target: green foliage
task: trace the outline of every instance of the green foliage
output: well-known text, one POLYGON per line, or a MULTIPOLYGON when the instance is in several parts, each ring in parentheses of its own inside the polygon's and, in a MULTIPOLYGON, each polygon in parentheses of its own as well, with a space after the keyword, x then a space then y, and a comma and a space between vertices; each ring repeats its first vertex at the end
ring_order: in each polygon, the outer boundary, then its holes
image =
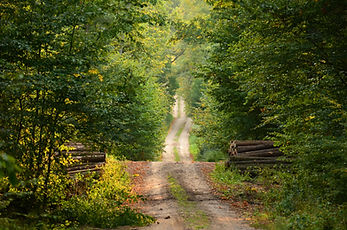
POLYGON ((68 202, 70 203, 64 205, 65 209, 62 214, 69 219, 75 220, 82 225, 85 225, 102 228, 113 228, 118 226, 131 225, 147 225, 153 222, 153 219, 127 207, 117 208, 115 203, 108 200, 98 199, 89 200, 81 198, 75 198, 68 202))
POLYGON ((237 169, 230 169, 225 168, 223 164, 219 163, 220 164, 216 164, 216 167, 214 171, 212 171, 210 175, 213 181, 217 183, 217 188, 222 194, 226 199, 237 201, 245 201, 253 203, 258 199, 259 199, 260 195, 257 188, 248 182, 252 181, 249 175, 245 174, 241 174, 237 169))
MULTIPOLYGON (((2 129, 0 131, 1 144, 0 151, 15 158, 22 170, 18 176, 25 184, 24 190, 28 189, 33 192, 33 199, 43 206, 47 204, 51 183, 64 174, 64 168, 69 164, 67 155, 62 153, 62 145, 71 140, 87 139, 99 145, 106 142, 115 144, 115 138, 110 138, 110 131, 119 135, 124 130, 134 130, 147 133, 138 133, 126 138, 116 137, 124 145, 139 137, 143 137, 135 146, 135 150, 130 154, 137 154, 141 151, 158 153, 162 138, 158 131, 164 118, 162 107, 167 107, 166 102, 152 76, 145 76, 137 70, 127 73, 134 65, 127 64, 126 55, 115 57, 121 69, 110 77, 107 73, 110 55, 113 46, 127 42, 130 47, 134 47, 137 43, 128 41, 140 30, 139 24, 160 22, 157 14, 150 14, 144 10, 152 1, 134 1, 128 4, 123 1, 108 0, 106 1, 61 1, 57 2, 41 1, 1 1, 1 8, 0 39, 1 54, 0 59, 1 70, 0 75, 0 121, 2 129), (111 81, 116 82, 121 78, 125 79, 125 85, 105 85, 111 81), (108 131, 103 125, 108 121, 114 122, 108 131), (131 82, 126 81, 132 74, 137 76, 131 82), (109 86, 107 93, 102 91, 109 86), (94 138, 103 136, 102 140, 94 138), (151 78, 147 83, 145 78, 151 78), (156 120, 157 108, 159 114, 156 120), (117 115, 122 115, 119 121, 117 115), (137 120, 135 125, 130 123, 137 120), (148 147, 143 149, 139 145, 148 147), (148 143, 144 138, 149 138, 148 143)), ((11 170, 11 164, 6 164, 7 170, 11 170)), ((143 155, 141 159, 153 157, 143 155)))
POLYGON ((25 230, 29 229, 38 230, 46 230, 50 229, 55 230, 77 229, 78 228, 74 227, 73 223, 69 221, 65 221, 64 223, 56 224, 50 224, 44 221, 39 221, 27 222, 22 220, 6 218, 0 218, 0 222, 2 223, 1 229, 4 230, 25 230))
POLYGON ((189 151, 192 155, 193 156, 193 160, 195 160, 196 162, 199 153, 199 149, 197 143, 197 137, 193 135, 190 135, 189 138, 189 151))
POLYGON ((225 123, 229 122, 225 113, 214 109, 213 100, 209 97, 205 96, 201 98, 201 105, 193 110, 193 117, 194 123, 192 127, 192 134, 197 137, 196 142, 198 149, 199 153, 197 159, 203 161, 217 161, 225 159, 228 146, 234 130, 225 129, 225 123))
POLYGON ((117 60, 115 55, 116 62, 110 62, 107 70, 105 70, 104 80, 105 84, 103 89, 99 91, 104 97, 95 102, 99 112, 96 116, 94 122, 89 125, 88 130, 95 130, 94 134, 90 132, 89 137, 102 143, 112 154, 121 155, 133 160, 146 160, 154 159, 161 153, 162 145, 164 138, 166 118, 169 110, 169 103, 168 99, 165 95, 165 91, 161 89, 155 78, 144 75, 145 71, 141 66, 142 64, 134 60, 128 59, 117 60), (96 132, 101 129, 103 132, 96 132))
POLYGON ((168 130, 169 129, 172 122, 174 118, 173 117, 172 113, 168 113, 166 117, 165 124, 166 130, 168 130))
POLYGON ((72 161, 64 146, 69 140, 91 145, 94 149, 107 151, 115 155, 125 155, 128 159, 141 160, 156 159, 162 151, 166 129, 165 124, 173 99, 176 82, 172 79, 161 79, 161 75, 170 59, 165 52, 167 38, 153 32, 153 30, 165 32, 164 18, 161 11, 154 9, 155 0, 122 1, 118 0, 92 1, 46 1, 41 1, 1 1, 0 6, 0 96, 0 210, 2 216, 13 218, 35 214, 34 226, 39 218, 51 222, 51 217, 42 217, 43 212, 51 213, 59 209, 62 215, 82 223, 100 226, 123 224, 148 224, 152 219, 128 208, 125 200, 136 199, 126 190, 121 190, 113 182, 123 177, 116 178, 104 183, 94 181, 85 187, 89 192, 79 197, 75 196, 71 198, 70 190, 73 183, 65 171, 72 161), (66 205, 77 212, 68 214, 61 211, 66 205), (103 194, 103 197, 93 197, 97 194, 103 194), (96 211, 99 215, 93 220, 96 211), (161 45, 163 49, 155 49, 161 45), (93 201, 100 206, 95 207, 93 201))
POLYGON ((203 86, 203 80, 199 78, 195 79, 194 79, 192 83, 190 96, 191 100, 190 105, 191 103, 191 107, 196 108, 198 108, 201 104, 201 99, 203 95, 202 96, 203 86))
POLYGON ((116 161, 111 158, 103 169, 103 173, 100 179, 90 181, 90 184, 84 194, 79 196, 75 196, 70 199, 63 201, 61 207, 57 210, 57 214, 63 220, 69 220, 78 223, 78 225, 106 228, 112 228, 124 225, 145 225, 153 222, 153 218, 140 213, 137 211, 129 207, 131 203, 136 201, 140 198, 131 191, 130 180, 129 176, 125 171, 125 166, 122 162, 116 161))
POLYGON ((252 178, 248 175, 244 173, 241 174, 237 169, 227 169, 221 164, 217 164, 215 169, 210 175, 213 180, 216 184, 218 191, 227 199, 234 201, 251 203, 253 206, 260 205, 259 211, 253 213, 252 224, 257 228, 273 230, 278 229, 344 229, 346 224, 346 209, 345 205, 334 206, 330 203, 319 199, 315 201, 312 197, 316 197, 317 189, 310 189, 311 193, 305 200, 293 195, 295 193, 300 196, 300 194, 308 192, 298 187, 294 187, 291 181, 291 176, 283 168, 280 172, 273 169, 263 169, 258 171, 258 175, 252 178), (290 190, 286 186, 291 186, 290 190))
POLYGON ((173 47, 171 70, 168 74, 175 79, 179 84, 178 94, 184 97, 186 104, 186 111, 189 116, 191 113, 193 103, 198 103, 200 95, 200 89, 199 89, 201 81, 194 79, 192 74, 197 68, 197 66, 204 62, 207 54, 208 45, 200 42, 202 39, 201 34, 203 25, 198 23, 209 14, 209 6, 204 1, 200 0, 189 1, 179 0, 170 4, 170 0, 167 4, 167 8, 169 9, 169 17, 172 21, 172 27, 171 29, 174 33, 170 39, 174 42, 173 47))
MULTIPOLYGON (((196 112, 198 124, 195 135, 203 137, 202 133, 209 136, 202 143, 219 138, 210 138, 218 135, 217 130, 230 140, 235 139, 254 139, 273 138, 285 154, 294 160, 291 168, 286 173, 281 184, 283 188, 280 196, 273 197, 272 211, 287 218, 285 225, 295 229, 338 229, 342 227, 333 216, 341 216, 345 209, 346 193, 346 105, 346 45, 340 41, 346 36, 344 10, 347 4, 342 1, 327 1, 323 0, 311 1, 267 1, 263 0, 251 1, 222 1, 210 1, 212 9, 210 18, 206 21, 205 34, 211 35, 206 39, 212 46, 211 54, 206 65, 202 66, 197 76, 205 78, 208 89, 206 94, 208 103, 196 112), (209 125, 202 127, 203 121, 209 125)), ((219 150, 228 146, 226 140, 212 142, 219 150)))
POLYGON ((216 162, 220 161, 225 160, 227 159, 226 154, 222 152, 218 149, 209 149, 205 150, 203 149, 200 153, 197 159, 199 161, 216 162))
POLYGON ((7 193, 14 193, 10 196, 22 196, 12 199, 24 201, 9 206, 17 205, 19 210, 25 202, 29 203, 22 211, 29 211, 38 207, 53 208, 66 197, 68 181, 65 169, 71 162, 69 155, 64 152, 64 143, 71 141, 90 143, 94 148, 106 150, 117 155, 125 155, 130 159, 144 160, 156 158, 161 151, 165 133, 163 126, 170 107, 170 97, 166 95, 171 86, 161 87, 158 75, 165 67, 151 57, 161 53, 150 46, 162 38, 153 36, 144 39, 143 35, 150 35, 148 28, 161 28, 159 24, 163 24, 163 17, 153 6, 157 1, 137 1, 127 2, 115 0, 100 1, 4 1, 0 3, 2 19, 0 23, 0 84, 0 150, 1 154, 0 167, 1 176, 7 176, 11 182, 21 181, 18 186, 13 186, 7 193))
MULTIPOLYGON (((55 200, 55 207, 48 210, 44 213, 40 212, 34 212, 27 206, 31 206, 30 194, 15 192, 7 192, 5 195, 7 199, 1 201, 1 216, 5 215, 11 218, 3 218, 5 229, 57 229, 76 228, 79 226, 86 226, 110 228, 125 225, 145 225, 153 222, 153 218, 139 213, 137 210, 130 208, 130 204, 139 200, 141 197, 132 192, 131 181, 129 176, 126 171, 125 162, 118 161, 108 157, 108 162, 102 169, 103 172, 100 177, 93 173, 84 175, 78 175, 68 181, 57 181, 63 189, 59 190, 54 186, 55 190, 53 192, 58 193, 61 191, 67 195, 64 198, 60 197, 55 200), (15 218, 20 215, 21 219, 15 218), (10 208, 16 208, 14 211, 10 208)), ((59 195, 49 194, 48 198, 52 199, 59 195)), ((48 201, 52 204, 51 200, 48 201)))
POLYGON ((221 163, 217 163, 216 166, 215 170, 211 173, 211 177, 215 179, 216 181, 221 182, 225 184, 232 185, 237 184, 241 184, 246 181, 249 181, 250 179, 251 178, 247 175, 241 174, 235 169, 230 169, 232 170, 225 168, 225 166, 221 163))
MULTIPOLYGON (((2 127, 0 135, 1 139, 5 144, 1 146, 1 150, 13 156, 24 166, 21 175, 23 180, 36 180, 41 176, 45 176, 44 183, 46 188, 48 185, 54 159, 58 159, 57 166, 61 165, 58 157, 54 158, 54 152, 59 151, 59 146, 72 136, 78 121, 78 116, 86 116, 87 101, 86 97, 85 86, 95 79, 93 75, 88 73, 88 69, 95 65, 97 61, 96 57, 102 52, 106 39, 95 41, 95 34, 99 32, 95 27, 89 31, 82 29, 87 26, 86 20, 97 26, 101 24, 95 19, 104 16, 101 12, 96 11, 94 3, 82 5, 75 1, 64 1, 60 4, 26 1, 2 2, 2 15, 4 19, 1 24, 0 44, 2 49, 1 57, 1 115, 0 122, 2 127), (74 73, 85 73, 84 77, 75 77, 74 73), (91 40, 87 44, 84 39, 91 40)), ((36 194, 37 186, 28 184, 29 188, 36 194)))
POLYGON ((16 173, 20 171, 20 169, 16 164, 15 159, 11 156, 4 153, 3 152, 0 156, 0 178, 4 177, 8 177, 10 182, 13 184, 17 183, 18 181, 16 177, 16 173))

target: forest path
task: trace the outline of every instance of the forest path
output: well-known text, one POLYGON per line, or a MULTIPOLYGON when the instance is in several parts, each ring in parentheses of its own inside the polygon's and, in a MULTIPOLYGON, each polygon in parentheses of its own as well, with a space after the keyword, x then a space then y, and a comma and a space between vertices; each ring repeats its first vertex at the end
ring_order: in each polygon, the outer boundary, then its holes
MULTIPOLYGON (((184 101, 181 99, 176 101, 173 112, 175 118, 167 137, 165 150, 163 153, 161 162, 151 162, 145 163, 146 167, 143 182, 136 185, 142 193, 147 199, 144 203, 140 204, 140 209, 145 213, 155 217, 157 221, 152 225, 144 227, 134 227, 125 229, 177 230, 196 229, 229 230, 253 229, 240 219, 236 213, 230 209, 230 205, 223 202, 214 195, 203 173, 204 168, 213 167, 214 163, 202 162, 192 162, 189 151, 189 134, 191 123, 191 119, 186 116, 184 109, 184 101), (175 146, 178 152, 180 160, 179 162, 175 162, 174 152, 175 146), (176 133, 182 131, 179 137, 176 133)), ((132 167, 143 167, 144 162, 131 162, 132 167)))

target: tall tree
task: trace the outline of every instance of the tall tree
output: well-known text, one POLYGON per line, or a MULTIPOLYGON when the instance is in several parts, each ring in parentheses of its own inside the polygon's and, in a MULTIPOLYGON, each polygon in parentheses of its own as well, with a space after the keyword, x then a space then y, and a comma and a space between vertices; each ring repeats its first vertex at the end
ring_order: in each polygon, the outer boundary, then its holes
MULTIPOLYGON (((342 196, 346 191, 345 181, 346 145, 346 52, 346 45, 343 41, 346 34, 345 2, 320 0, 314 1, 288 1, 284 0, 276 1, 251 0, 236 1, 223 0, 210 2, 213 8, 210 20, 214 27, 209 31, 213 49, 208 65, 202 69, 204 78, 211 83, 210 94, 215 100, 214 107, 226 115, 230 124, 220 128, 236 131, 234 138, 260 138, 267 136, 277 140, 285 153, 295 159, 282 202, 283 205, 295 198, 301 202, 327 205, 330 202, 339 207, 347 200, 342 196)), ((292 204, 291 213, 300 208, 300 204, 292 204)), ((281 206, 282 211, 286 209, 281 206)))
MULTIPOLYGON (((19 165, 23 169, 20 174, 20 179, 27 181, 26 188, 33 193, 33 200, 45 203, 49 199, 54 187, 58 186, 58 180, 51 180, 51 176, 58 176, 65 164, 67 156, 61 151, 63 144, 87 132, 86 128, 94 121, 96 116, 100 111, 95 103, 100 97, 99 93, 104 81, 102 73, 102 67, 108 59, 108 54, 113 47, 111 42, 121 40, 121 36, 131 36, 141 23, 157 20, 143 10, 156 1, 120 1, 114 0, 92 1, 69 0, 49 1, 29 1, 2 1, 0 5, 1 9, 0 36, 0 124, 1 151, 16 158, 19 165)), ((120 93, 127 94, 132 94, 125 89, 120 93)))

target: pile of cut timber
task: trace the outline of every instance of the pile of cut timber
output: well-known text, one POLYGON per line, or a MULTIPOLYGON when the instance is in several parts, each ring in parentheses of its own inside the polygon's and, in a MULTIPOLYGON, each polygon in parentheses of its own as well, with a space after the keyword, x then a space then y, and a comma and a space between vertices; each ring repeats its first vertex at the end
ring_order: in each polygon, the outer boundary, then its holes
POLYGON ((274 146, 272 141, 256 140, 250 140, 244 141, 236 140, 231 142, 230 147, 228 151, 229 155, 229 159, 226 165, 228 166, 233 165, 242 170, 246 169, 250 167, 261 167, 272 166, 278 164, 285 164, 289 162, 285 161, 276 159, 284 154, 278 148, 274 146))
POLYGON ((77 173, 85 173, 95 171, 99 171, 102 165, 103 166, 106 162, 106 155, 104 152, 92 151, 92 150, 81 143, 68 143, 67 146, 70 150, 68 152, 76 162, 74 164, 67 168, 67 171, 69 175, 73 175, 77 173))

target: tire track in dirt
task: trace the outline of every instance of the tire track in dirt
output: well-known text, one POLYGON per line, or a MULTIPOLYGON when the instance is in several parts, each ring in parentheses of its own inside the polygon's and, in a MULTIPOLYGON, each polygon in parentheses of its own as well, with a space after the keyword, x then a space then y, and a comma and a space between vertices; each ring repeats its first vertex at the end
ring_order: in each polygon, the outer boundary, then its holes
POLYGON ((166 145, 162 157, 162 162, 150 162, 148 165, 148 170, 144 179, 144 185, 143 194, 148 199, 141 206, 141 210, 145 213, 155 217, 157 220, 155 224, 145 227, 128 228, 131 229, 171 230, 175 230, 198 229, 189 225, 184 217, 182 210, 177 201, 171 194, 168 180, 168 176, 172 176, 187 193, 189 202, 194 202, 195 206, 201 211, 205 213, 209 220, 209 224, 200 229, 223 230, 244 230, 253 229, 246 224, 230 207, 227 203, 223 202, 214 195, 201 170, 210 163, 199 162, 193 163, 190 157, 189 148, 189 133, 192 122, 191 119, 186 117, 184 110, 184 104, 183 100, 176 100, 181 102, 180 106, 176 103, 173 113, 175 118, 166 139, 166 145), (173 150, 176 145, 182 162, 175 162, 173 150), (176 134, 181 127, 184 127, 177 143, 176 134), (178 114, 182 115, 179 118, 178 114))

